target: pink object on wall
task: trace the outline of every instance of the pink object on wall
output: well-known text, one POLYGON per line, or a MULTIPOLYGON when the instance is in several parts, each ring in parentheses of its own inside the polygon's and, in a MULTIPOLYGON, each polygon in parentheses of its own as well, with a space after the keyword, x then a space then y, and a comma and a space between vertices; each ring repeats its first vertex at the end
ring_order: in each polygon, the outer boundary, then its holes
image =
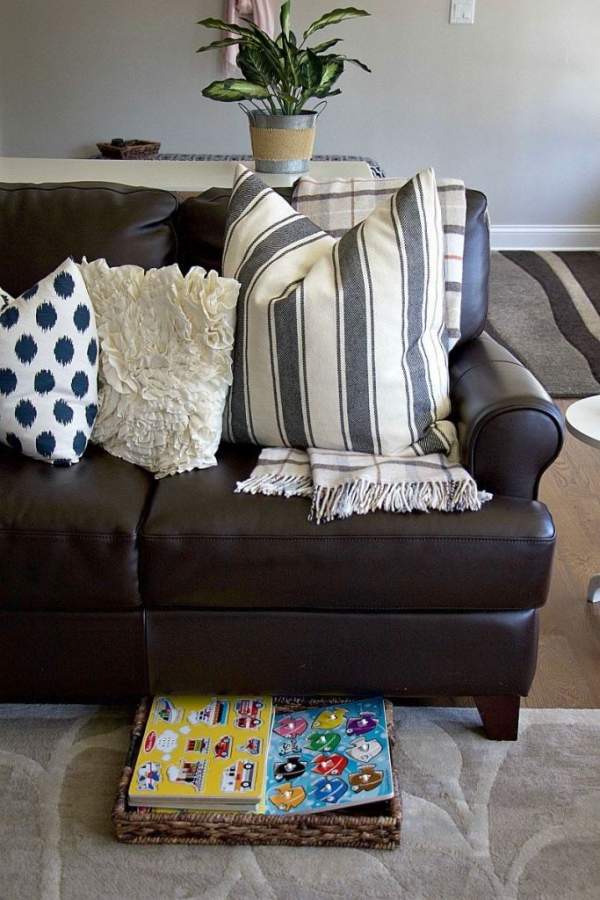
MULTIPOLYGON (((226 0, 225 19, 229 22, 243 25, 241 17, 251 18, 257 26, 273 37, 275 33, 275 16, 272 6, 272 0, 226 0)), ((232 76, 240 74, 235 63, 238 50, 237 45, 233 45, 224 49, 224 61, 226 73, 232 76)))

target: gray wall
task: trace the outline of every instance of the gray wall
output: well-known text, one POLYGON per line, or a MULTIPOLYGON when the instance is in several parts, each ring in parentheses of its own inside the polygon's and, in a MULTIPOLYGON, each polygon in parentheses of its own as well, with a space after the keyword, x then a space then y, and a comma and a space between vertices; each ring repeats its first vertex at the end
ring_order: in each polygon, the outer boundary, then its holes
MULTIPOLYGON (((336 28, 347 40, 347 50, 373 64, 372 77, 352 68, 344 77, 344 95, 333 99, 319 126, 318 151, 363 154, 380 159, 389 174, 407 174, 432 163, 439 174, 460 176, 489 195, 494 223, 600 224, 600 0, 478 0, 475 26, 448 26, 448 0, 361 0, 374 16, 336 28)), ((165 152, 235 152, 249 149, 245 123, 236 107, 204 100, 199 90, 219 74, 217 55, 196 55, 194 51, 209 34, 193 24, 200 16, 222 14, 219 0, 0 0, 0 150, 7 156, 84 156, 94 151, 94 141, 116 135, 160 137, 165 152)), ((301 26, 323 10, 342 4, 325 0, 295 0, 295 15, 301 26)))

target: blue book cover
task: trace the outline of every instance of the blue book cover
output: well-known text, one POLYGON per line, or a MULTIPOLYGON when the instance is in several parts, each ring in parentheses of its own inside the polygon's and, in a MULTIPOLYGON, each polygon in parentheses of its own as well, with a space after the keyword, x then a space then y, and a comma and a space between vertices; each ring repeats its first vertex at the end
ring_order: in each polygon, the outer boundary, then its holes
POLYGON ((277 712, 274 718, 268 758, 265 803, 265 814, 310 814, 372 803, 391 798, 394 794, 390 751, 383 698, 369 698, 290 712, 277 712))

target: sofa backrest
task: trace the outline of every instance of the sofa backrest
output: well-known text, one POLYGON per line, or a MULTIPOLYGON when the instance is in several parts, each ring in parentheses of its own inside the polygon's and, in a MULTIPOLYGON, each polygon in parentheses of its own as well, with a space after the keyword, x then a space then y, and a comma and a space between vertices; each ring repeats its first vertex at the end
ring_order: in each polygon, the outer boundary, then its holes
POLYGON ((71 256, 78 261, 85 255, 90 260, 103 257, 112 265, 137 264, 144 268, 159 267, 175 262, 177 258, 177 238, 174 225, 177 201, 173 195, 164 191, 106 183, 88 183, 62 184, 0 184, 0 287, 14 296, 19 295, 71 256))
MULTIPOLYGON (((467 210, 464 257, 461 326, 461 344, 477 336, 483 331, 487 316, 489 269, 489 231, 487 219, 487 199, 481 192, 467 189, 467 210)), ((193 265, 220 270, 226 220, 227 205, 230 193, 228 189, 213 188, 196 197, 190 198, 182 203, 178 215, 179 253, 180 265, 186 270, 193 265)), ((291 188, 278 190, 287 199, 291 199, 291 188)))
MULTIPOLYGON (((214 269, 220 272, 222 259, 228 203, 231 191, 225 188, 212 188, 197 196, 186 199, 181 205, 178 215, 178 224, 180 264, 185 271, 194 265, 198 265, 208 270, 214 269)), ((277 190, 286 200, 291 201, 292 188, 285 188, 277 190)))
MULTIPOLYGON (((91 260, 104 257, 110 265, 135 264, 147 269, 178 262, 184 272, 194 264, 220 272, 229 190, 214 188, 179 205, 175 196, 166 191, 115 184, 90 182, 62 184, 0 184, 0 287, 16 297, 50 272, 69 256, 79 260, 84 256, 91 260)), ((484 327, 487 314, 489 267, 489 238, 486 197, 479 192, 468 190, 463 280, 462 331, 461 343, 478 336, 484 327)), ((292 189, 281 189, 280 193, 290 200, 292 189)))

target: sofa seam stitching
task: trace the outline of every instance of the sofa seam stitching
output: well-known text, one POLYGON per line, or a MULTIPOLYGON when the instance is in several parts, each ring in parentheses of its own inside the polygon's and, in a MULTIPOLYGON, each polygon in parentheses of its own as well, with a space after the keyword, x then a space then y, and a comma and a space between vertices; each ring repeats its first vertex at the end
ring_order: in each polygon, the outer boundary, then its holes
POLYGON ((69 532, 46 530, 34 531, 30 530, 8 529, 0 529, 0 538, 5 536, 16 537, 39 537, 44 538, 53 537, 97 540, 121 542, 135 542, 135 532, 127 534, 94 533, 92 532, 69 532))
POLYGON ((422 541, 474 543, 484 542, 489 543, 521 543, 542 544, 551 543, 555 540, 556 534, 555 532, 548 538, 515 538, 493 537, 448 537, 425 535, 406 536, 386 535, 377 536, 367 535, 335 536, 304 536, 260 535, 212 535, 188 533, 175 535, 163 534, 141 535, 142 541, 165 540, 177 541, 184 540, 204 540, 209 541, 232 540, 247 540, 251 541, 272 540, 297 542, 317 540, 322 541, 353 541, 357 540, 366 541, 422 541))

